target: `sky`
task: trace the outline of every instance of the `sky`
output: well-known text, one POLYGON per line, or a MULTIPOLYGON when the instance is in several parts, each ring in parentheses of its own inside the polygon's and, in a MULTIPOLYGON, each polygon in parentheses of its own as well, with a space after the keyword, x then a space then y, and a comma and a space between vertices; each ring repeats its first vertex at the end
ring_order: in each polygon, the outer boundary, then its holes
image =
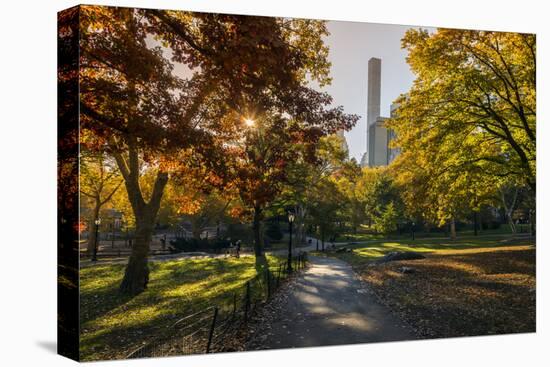
POLYGON ((412 85, 414 77, 406 61, 407 52, 401 48, 401 40, 409 26, 337 21, 329 21, 327 25, 330 35, 324 40, 330 49, 329 58, 332 64, 331 70, 332 84, 322 89, 333 97, 335 105, 342 105, 346 113, 356 114, 361 117, 355 127, 345 134, 349 149, 350 156, 355 158, 359 163, 366 148, 367 85, 368 81, 368 61, 372 56, 382 59, 381 76, 381 116, 389 116, 391 103, 401 94, 407 92, 412 85))

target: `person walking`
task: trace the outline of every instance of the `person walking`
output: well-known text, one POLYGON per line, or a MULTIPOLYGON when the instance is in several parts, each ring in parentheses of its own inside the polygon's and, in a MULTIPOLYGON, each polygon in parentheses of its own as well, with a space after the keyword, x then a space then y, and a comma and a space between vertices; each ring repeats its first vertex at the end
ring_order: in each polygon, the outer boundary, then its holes
POLYGON ((242 240, 238 240, 236 243, 236 257, 239 258, 240 258, 241 241, 242 240))

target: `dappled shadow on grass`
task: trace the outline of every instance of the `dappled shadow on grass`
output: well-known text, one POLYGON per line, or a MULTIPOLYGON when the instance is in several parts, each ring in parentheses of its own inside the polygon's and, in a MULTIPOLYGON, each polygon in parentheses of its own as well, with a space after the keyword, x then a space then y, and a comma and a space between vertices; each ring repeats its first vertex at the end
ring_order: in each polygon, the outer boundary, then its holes
POLYGON ((256 275, 253 256, 240 258, 183 260, 150 263, 150 282, 147 290, 133 298, 120 297, 118 293, 118 285, 123 276, 124 266, 112 265, 82 269, 81 277, 82 289, 81 300, 82 320, 81 351, 85 360, 91 360, 109 358, 123 358, 128 351, 160 330, 169 326, 180 317, 210 306, 228 301, 228 297, 233 298, 233 292, 237 292, 240 299, 243 295, 245 282, 256 275))

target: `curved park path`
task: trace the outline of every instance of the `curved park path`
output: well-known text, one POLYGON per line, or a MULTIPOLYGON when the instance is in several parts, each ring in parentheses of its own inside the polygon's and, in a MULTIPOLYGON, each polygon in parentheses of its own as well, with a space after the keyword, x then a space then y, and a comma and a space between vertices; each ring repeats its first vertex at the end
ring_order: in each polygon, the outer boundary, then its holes
POLYGON ((310 256, 310 267, 296 279, 288 297, 270 323, 269 330, 263 330, 268 334, 263 339, 261 349, 303 347, 364 343, 415 339, 414 334, 385 307, 377 302, 373 296, 367 292, 362 283, 355 275, 350 265, 337 259, 310 256))

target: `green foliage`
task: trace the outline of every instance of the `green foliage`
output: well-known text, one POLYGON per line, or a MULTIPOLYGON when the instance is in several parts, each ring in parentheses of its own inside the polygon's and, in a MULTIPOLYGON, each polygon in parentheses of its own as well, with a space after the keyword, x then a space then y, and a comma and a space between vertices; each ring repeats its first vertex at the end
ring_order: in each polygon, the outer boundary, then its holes
POLYGON ((493 202, 498 187, 509 184, 520 187, 529 187, 533 196, 535 192, 536 152, 535 145, 536 115, 535 64, 536 43, 534 35, 511 33, 439 29, 434 33, 410 29, 401 43, 408 51, 407 60, 416 76, 413 86, 407 94, 399 98, 396 116, 386 123, 397 134, 393 147, 400 147, 401 153, 393 167, 409 215, 422 217, 427 221, 438 224, 469 215, 471 210, 493 202))
MULTIPOLYGON (((98 152, 90 151, 84 147, 81 152, 80 165, 79 185, 82 196, 81 200, 85 206, 87 203, 90 208, 97 206, 96 211, 106 204, 111 203, 118 190, 123 182, 121 175, 112 159, 102 151, 98 152)), ((90 218, 92 222, 97 218, 90 218)))
POLYGON ((335 182, 329 179, 319 180, 316 186, 312 188, 310 195, 310 199, 308 206, 310 217, 310 223, 318 228, 318 234, 324 242, 326 240, 331 236, 337 234, 337 224, 341 219, 341 211, 344 201, 343 195, 339 191, 335 182))
POLYGON ((357 177, 353 186, 352 197, 356 210, 360 213, 364 219, 369 219, 374 225, 374 229, 379 232, 387 234, 396 230, 398 221, 405 219, 404 206, 402 201, 400 188, 396 185, 390 171, 386 168, 374 168, 364 167, 357 177))
POLYGON ((379 216, 375 218, 374 222, 375 230, 381 233, 387 234, 391 233, 397 230, 399 215, 396 210, 394 206, 393 202, 390 202, 384 206, 383 206, 379 216))

